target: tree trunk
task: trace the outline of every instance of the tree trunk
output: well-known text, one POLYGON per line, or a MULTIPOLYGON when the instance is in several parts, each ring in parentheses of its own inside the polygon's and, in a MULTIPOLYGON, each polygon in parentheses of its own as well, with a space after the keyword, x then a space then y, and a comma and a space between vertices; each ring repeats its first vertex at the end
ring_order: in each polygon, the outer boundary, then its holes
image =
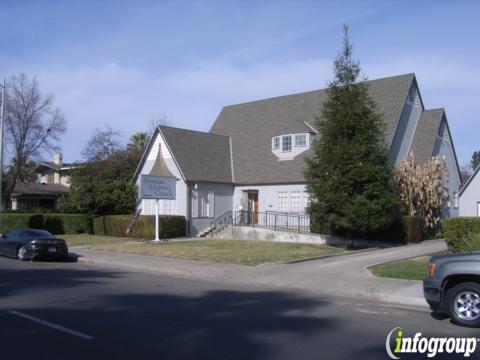
POLYGON ((345 238, 345 248, 351 250, 354 248, 354 237, 352 232, 350 231, 348 231, 345 238))

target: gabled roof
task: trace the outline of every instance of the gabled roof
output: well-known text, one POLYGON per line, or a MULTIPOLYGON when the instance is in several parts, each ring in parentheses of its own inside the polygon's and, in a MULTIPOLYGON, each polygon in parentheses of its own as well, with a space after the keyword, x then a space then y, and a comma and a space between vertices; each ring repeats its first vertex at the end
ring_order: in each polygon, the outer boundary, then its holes
MULTIPOLYGON (((304 182, 304 172, 305 166, 304 157, 307 152, 299 155, 293 160, 281 161, 271 152, 271 138, 276 135, 293 133, 313 132, 305 123, 315 126, 315 119, 319 114, 327 96, 326 89, 313 91, 261 100, 224 107, 212 127, 209 133, 222 135, 231 137, 232 141, 233 161, 235 182, 239 184, 284 183, 304 182)), ((385 139, 387 146, 391 146, 409 91, 415 79, 414 74, 402 75, 365 82, 369 85, 369 91, 380 112, 384 113, 385 127, 385 139)))
POLYGON ((46 168, 52 169, 55 170, 67 170, 71 168, 82 164, 70 163, 63 163, 62 166, 59 166, 53 162, 42 162, 36 167, 35 171, 40 171, 46 168))
POLYGON ((60 184, 53 184, 31 183, 19 183, 15 185, 12 195, 64 195, 68 194, 70 190, 67 186, 60 184))
POLYGON ((421 165, 423 164, 432 157, 435 143, 441 122, 444 117, 444 108, 427 110, 421 114, 413 139, 411 149, 415 157, 417 164, 421 165))
POLYGON ((476 169, 472 175, 468 180, 463 186, 460 191, 459 195, 460 197, 465 190, 466 190, 473 180, 478 174, 480 171, 480 164, 476 169))
POLYGON ((134 182, 138 177, 157 136, 163 136, 164 139, 172 153, 174 159, 186 181, 197 181, 223 183, 233 183, 230 146, 230 138, 225 136, 159 125, 156 129, 134 175, 134 182))
POLYGON ((230 153, 230 139, 225 136, 183 129, 160 125, 159 128, 172 152, 174 157, 187 181, 201 181, 225 183, 233 183, 230 153))

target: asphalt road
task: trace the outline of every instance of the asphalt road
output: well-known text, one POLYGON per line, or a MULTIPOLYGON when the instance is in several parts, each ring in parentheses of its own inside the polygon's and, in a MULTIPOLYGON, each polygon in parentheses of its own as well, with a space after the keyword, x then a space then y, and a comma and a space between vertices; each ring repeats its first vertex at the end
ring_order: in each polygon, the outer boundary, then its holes
MULTIPOLYGON (((340 299, 319 298, 306 294, 193 280, 187 280, 150 273, 129 272, 79 263, 21 262, 0 257, 0 359, 187 359, 387 359, 385 342, 388 332, 397 326, 403 328, 408 336, 420 331, 427 336, 480 337, 480 330, 455 327, 447 320, 435 320, 428 312, 396 308, 374 303, 340 299)), ((480 347, 470 359, 480 359, 480 347)), ((402 359, 421 358, 426 356, 412 356, 402 355, 402 359)), ((464 358, 450 355, 436 358, 464 358)))

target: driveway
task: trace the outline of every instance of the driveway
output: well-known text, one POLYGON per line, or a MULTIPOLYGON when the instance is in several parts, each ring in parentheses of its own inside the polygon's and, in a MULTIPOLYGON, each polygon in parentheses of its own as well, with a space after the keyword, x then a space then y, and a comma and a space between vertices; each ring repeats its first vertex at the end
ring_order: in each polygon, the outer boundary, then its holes
POLYGON ((373 276, 366 268, 380 264, 439 252, 447 249, 444 241, 428 241, 420 244, 371 251, 292 264, 281 265, 259 276, 255 281, 286 286, 290 285, 307 289, 320 294, 331 294, 335 296, 372 298, 383 301, 412 305, 427 306, 423 297, 422 285, 420 281, 388 279, 373 276))
POLYGON ((421 282, 416 281, 388 279, 374 277, 366 268, 377 264, 405 259, 434 253, 447 250, 444 241, 436 240, 414 245, 362 252, 290 264, 271 264, 253 267, 237 265, 223 264, 128 254, 105 252, 76 248, 71 249, 80 256, 79 261, 84 262, 141 271, 154 272, 188 278, 218 281, 235 284, 250 284, 261 285, 271 288, 296 289, 315 293, 321 295, 328 296, 371 299, 394 303, 426 307, 422 292, 421 282))

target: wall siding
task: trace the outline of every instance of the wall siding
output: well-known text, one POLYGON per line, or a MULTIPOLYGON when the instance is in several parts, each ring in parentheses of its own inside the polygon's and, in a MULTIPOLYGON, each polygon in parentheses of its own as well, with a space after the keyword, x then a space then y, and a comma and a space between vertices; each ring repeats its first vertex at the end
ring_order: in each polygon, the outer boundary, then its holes
POLYGON ((479 216, 478 211, 478 203, 480 203, 480 172, 477 172, 475 176, 471 181, 468 186, 461 195, 460 200, 460 207, 459 212, 460 216, 472 216, 474 217, 479 216))
POLYGON ((286 184, 284 185, 259 185, 237 186, 235 188, 233 202, 233 210, 240 210, 242 203, 243 195, 243 191, 250 190, 257 190, 258 192, 259 212, 278 211, 278 207, 277 200, 278 192, 297 192, 295 191, 306 192, 306 184, 286 184))
MULTIPOLYGON (((189 228, 189 235, 195 235, 210 225, 213 220, 227 212, 232 210, 232 201, 234 190, 233 185, 227 184, 221 184, 202 182, 198 182, 196 191, 213 191, 214 195, 214 215, 207 218, 194 218, 189 216, 190 221, 189 228)), ((189 197, 189 202, 192 203, 191 196, 191 191, 189 197)), ((191 184, 191 188, 193 189, 194 184, 191 184)), ((192 213, 191 206, 190 204, 190 213, 192 213)))
POLYGON ((461 179, 458 170, 454 151, 450 135, 443 119, 440 126, 444 126, 444 137, 437 135, 432 156, 439 156, 444 162, 448 170, 448 177, 446 185, 447 188, 451 197, 450 206, 445 205, 442 210, 442 217, 446 218, 459 216, 459 208, 455 206, 453 197, 455 193, 459 194, 461 183, 461 179))
MULTIPOLYGON (((160 215, 179 215, 187 217, 187 184, 183 181, 182 176, 160 133, 158 133, 151 148, 140 174, 143 175, 148 175, 154 164, 160 146, 161 146, 164 159, 168 168, 177 179, 176 186, 176 200, 160 200, 160 215)), ((141 200, 139 206, 142 210, 142 215, 155 215, 155 200, 141 200)), ((136 185, 139 186, 140 182, 140 175, 137 180, 136 185)))
MULTIPOLYGON (((411 146, 417 125, 421 115, 422 108, 419 102, 407 100, 398 125, 391 147, 389 157, 390 164, 396 165, 407 156, 411 146)), ((417 97, 418 95, 418 91, 416 87, 412 87, 411 92, 417 91, 417 97)))

